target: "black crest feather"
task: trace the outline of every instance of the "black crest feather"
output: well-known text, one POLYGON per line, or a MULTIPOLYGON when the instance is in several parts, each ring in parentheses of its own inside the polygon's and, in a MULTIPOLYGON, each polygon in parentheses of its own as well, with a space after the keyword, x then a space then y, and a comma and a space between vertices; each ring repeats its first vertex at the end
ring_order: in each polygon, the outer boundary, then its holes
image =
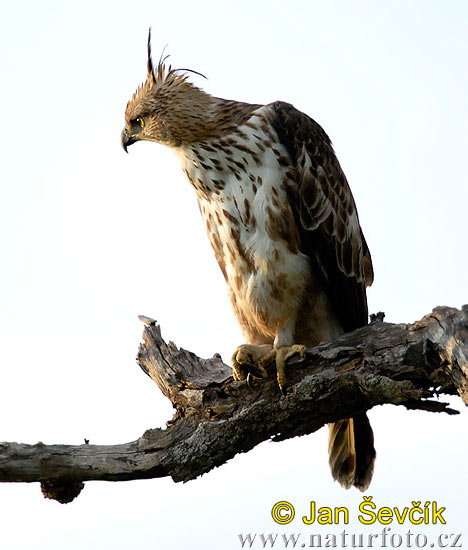
POLYGON ((151 76, 153 83, 156 82, 153 66, 151 54, 151 25, 149 28, 147 45, 148 57, 147 64, 148 76, 149 78, 151 74, 151 76))

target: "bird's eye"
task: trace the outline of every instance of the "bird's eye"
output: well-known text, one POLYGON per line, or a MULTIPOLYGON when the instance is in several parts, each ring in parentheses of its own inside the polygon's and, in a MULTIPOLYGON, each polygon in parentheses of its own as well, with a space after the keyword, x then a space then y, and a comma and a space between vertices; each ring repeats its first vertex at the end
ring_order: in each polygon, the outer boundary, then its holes
POLYGON ((145 124, 144 119, 141 117, 137 117, 135 120, 136 123, 142 128, 144 128, 145 124))

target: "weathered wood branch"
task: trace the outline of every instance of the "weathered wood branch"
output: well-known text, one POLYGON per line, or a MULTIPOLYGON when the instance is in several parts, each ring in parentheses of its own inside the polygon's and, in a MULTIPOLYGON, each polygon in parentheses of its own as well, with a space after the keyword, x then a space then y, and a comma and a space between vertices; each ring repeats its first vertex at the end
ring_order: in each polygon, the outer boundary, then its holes
POLYGON ((270 439, 277 441, 314 432, 327 423, 358 414, 382 404, 404 405, 408 408, 456 414, 447 404, 438 400, 439 394, 458 394, 468 405, 468 305, 461 310, 441 306, 415 324, 389 324, 376 319, 369 325, 346 335, 333 342, 321 345, 307 351, 305 359, 291 359, 288 364, 288 391, 285 397, 279 392, 273 373, 270 379, 254 381, 249 388, 246 382, 234 382, 229 368, 217 354, 212 359, 204 359, 163 340, 159 326, 147 318, 138 358, 139 365, 156 383, 173 404, 177 412, 165 429, 149 429, 136 441, 119 445, 59 445, 0 443, 0 482, 41 482, 43 492, 46 497, 68 502, 78 495, 87 479, 115 481, 171 476, 174 481, 190 480, 224 463, 238 453, 248 451, 261 442, 270 439))

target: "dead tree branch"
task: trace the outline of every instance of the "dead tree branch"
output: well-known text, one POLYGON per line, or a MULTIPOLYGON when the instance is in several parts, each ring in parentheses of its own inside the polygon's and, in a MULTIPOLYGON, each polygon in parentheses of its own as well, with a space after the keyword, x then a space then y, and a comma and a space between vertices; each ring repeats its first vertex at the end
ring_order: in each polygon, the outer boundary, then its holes
POLYGON ((146 324, 138 356, 139 365, 156 383, 173 404, 177 412, 165 429, 149 429, 136 441, 119 445, 59 445, 0 443, 0 482, 40 482, 45 496, 65 503, 74 499, 83 487, 83 481, 98 480, 116 481, 171 476, 174 481, 188 481, 220 465, 241 452, 246 452, 264 440, 279 441, 316 431, 326 423, 365 412, 375 406, 385 404, 403 405, 408 408, 456 414, 447 404, 438 400, 439 394, 458 394, 468 405, 468 305, 460 310, 441 306, 419 321, 409 325, 384 323, 377 318, 367 326, 345 335, 337 340, 308 350, 304 360, 291 360, 288 364, 288 391, 285 397, 281 395, 274 378, 254 382, 250 388, 246 382, 234 382, 229 368, 218 355, 205 360, 162 339, 160 328, 151 319, 142 318, 146 324))

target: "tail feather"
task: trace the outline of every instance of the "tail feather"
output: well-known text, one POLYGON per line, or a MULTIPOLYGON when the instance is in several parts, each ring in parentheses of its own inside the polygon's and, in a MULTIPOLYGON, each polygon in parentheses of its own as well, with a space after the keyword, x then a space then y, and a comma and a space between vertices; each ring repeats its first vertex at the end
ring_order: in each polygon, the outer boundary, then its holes
POLYGON ((366 490, 371 482, 376 454, 374 447, 373 432, 366 414, 352 418, 339 420, 338 422, 329 425, 329 463, 333 477, 345 488, 356 487, 362 491, 366 490))

